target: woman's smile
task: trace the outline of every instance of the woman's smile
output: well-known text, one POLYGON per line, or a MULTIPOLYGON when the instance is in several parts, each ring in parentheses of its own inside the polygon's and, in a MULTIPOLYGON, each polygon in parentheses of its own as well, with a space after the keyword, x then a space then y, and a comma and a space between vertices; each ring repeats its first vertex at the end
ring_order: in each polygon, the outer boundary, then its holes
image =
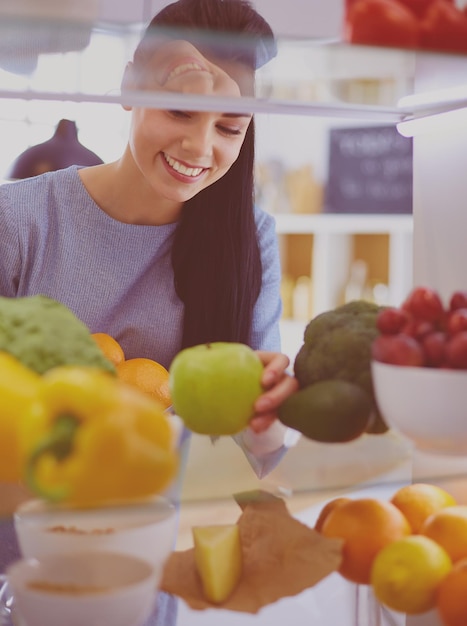
POLYGON ((197 182, 201 176, 207 169, 202 167, 190 165, 175 159, 166 153, 162 151, 162 160, 168 172, 178 180, 185 182, 197 182))

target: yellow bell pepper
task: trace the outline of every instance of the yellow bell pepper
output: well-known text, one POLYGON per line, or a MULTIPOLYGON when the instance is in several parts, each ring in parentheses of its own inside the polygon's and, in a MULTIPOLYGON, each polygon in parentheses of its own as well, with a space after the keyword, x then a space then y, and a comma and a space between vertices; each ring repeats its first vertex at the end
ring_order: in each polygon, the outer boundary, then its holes
POLYGON ((159 493, 169 486, 178 469, 178 454, 175 448, 172 428, 162 406, 141 392, 100 370, 71 366, 60 366, 44 374, 38 400, 30 406, 30 419, 44 421, 48 424, 48 431, 29 456, 26 472, 27 485, 34 493, 47 500, 79 506, 89 506, 144 497, 159 493))
POLYGON ((17 482, 21 480, 23 473, 23 467, 26 453, 41 429, 40 421, 27 419, 26 415, 29 411, 30 406, 38 394, 42 382, 40 375, 24 365, 17 358, 6 352, 1 351, 0 356, 0 482, 17 482))

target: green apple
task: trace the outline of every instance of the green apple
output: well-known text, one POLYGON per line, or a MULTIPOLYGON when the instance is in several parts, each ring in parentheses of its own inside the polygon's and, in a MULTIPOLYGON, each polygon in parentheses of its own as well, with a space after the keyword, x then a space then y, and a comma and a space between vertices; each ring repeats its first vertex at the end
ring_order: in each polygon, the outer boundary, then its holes
POLYGON ((257 353, 245 344, 230 342, 213 342, 184 349, 177 354, 170 367, 170 389, 174 412, 179 416, 190 430, 199 434, 218 435, 231 435, 239 432, 245 428, 254 413, 253 404, 262 391, 261 378, 264 367, 257 353))

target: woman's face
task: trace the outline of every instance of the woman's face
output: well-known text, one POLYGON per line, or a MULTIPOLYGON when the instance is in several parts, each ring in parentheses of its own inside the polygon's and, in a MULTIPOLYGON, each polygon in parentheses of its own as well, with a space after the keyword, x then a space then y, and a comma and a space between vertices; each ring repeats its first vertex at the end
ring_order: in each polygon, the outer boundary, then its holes
MULTIPOLYGON (((238 157, 251 118, 249 114, 240 114, 133 108, 129 145, 132 156, 141 173, 154 191, 171 201, 183 203, 222 177, 238 157)), ((145 68, 145 77, 135 77, 135 87, 140 89, 222 97, 239 97, 252 92, 253 73, 241 64, 231 62, 227 65, 211 62, 189 43, 182 41, 172 41, 159 48, 145 68)))

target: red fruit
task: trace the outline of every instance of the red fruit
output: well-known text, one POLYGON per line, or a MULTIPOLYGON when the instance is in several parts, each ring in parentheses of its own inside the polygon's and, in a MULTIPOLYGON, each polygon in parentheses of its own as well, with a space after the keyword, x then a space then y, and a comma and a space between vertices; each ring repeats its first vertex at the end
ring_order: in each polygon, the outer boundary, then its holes
POLYGON ((429 321, 423 319, 419 319, 411 318, 403 328, 401 332, 405 334, 409 335, 420 341, 423 337, 429 334, 434 332, 436 329, 433 323, 429 321))
POLYGON ((420 47, 426 49, 454 52, 467 53, 467 18, 464 12, 454 5, 452 5, 444 0, 434 0, 426 12, 420 27, 420 47))
POLYGON ((467 331, 467 308, 459 308, 450 313, 449 314, 446 321, 446 329, 449 334, 453 335, 463 331, 467 331))
POLYGON ((425 320, 431 322, 435 322, 440 320, 443 318, 444 310, 443 304, 439 295, 435 290, 427 287, 416 287, 409 295, 403 305, 404 310, 408 311, 416 318, 425 320))
POLYGON ((419 21, 411 11, 401 4, 392 0, 358 0, 350 8, 347 14, 346 25, 347 30, 346 39, 351 43, 381 46, 390 46, 416 48, 419 44, 419 21))
POLYGON ((423 338, 421 343, 425 358, 425 364, 430 367, 441 367, 446 362, 446 350, 447 338, 444 332, 439 331, 428 334, 423 338))
POLYGON ((448 367, 458 369, 467 369, 467 331, 462 331, 453 336, 447 341, 446 348, 446 363, 448 367))
POLYGON ((450 314, 450 311, 446 310, 441 318, 436 324, 439 330, 444 331, 442 332, 447 332, 447 321, 450 314))
MULTIPOLYGON (((449 310, 452 311, 462 308, 467 308, 467 291, 457 291, 452 294, 449 304, 449 310)), ((466 7, 467 10, 467 4, 466 7)))
POLYGON ((401 334, 396 335, 380 335, 372 342, 372 358, 378 361, 390 364, 406 366, 424 366, 424 354, 421 346, 412 336, 401 334))
POLYGON ((384 334, 398 334, 402 329, 410 320, 410 315, 402 309, 394 307, 388 307, 383 309, 378 313, 376 321, 376 326, 379 331, 384 334))
MULTIPOLYGON (((400 4, 404 5, 415 14, 418 18, 422 18, 430 5, 433 3, 433 0, 398 0, 400 4)), ((443 0, 452 4, 454 0, 443 0)))

